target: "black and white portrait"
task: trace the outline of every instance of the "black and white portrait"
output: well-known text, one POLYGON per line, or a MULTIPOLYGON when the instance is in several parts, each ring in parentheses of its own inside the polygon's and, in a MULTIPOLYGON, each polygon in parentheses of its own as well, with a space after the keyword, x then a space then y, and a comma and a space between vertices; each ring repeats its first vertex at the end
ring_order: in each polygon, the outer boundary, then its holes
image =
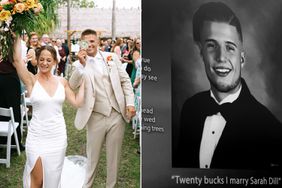
POLYGON ((240 0, 236 1, 232 0, 218 1, 205 0, 195 1, 190 0, 186 1, 182 0, 173 11, 171 23, 172 33, 171 61, 172 75, 172 168, 237 169, 264 169, 269 170, 282 168, 282 158, 281 154, 282 142, 282 62, 282 27, 281 23, 282 13, 282 0, 240 0))

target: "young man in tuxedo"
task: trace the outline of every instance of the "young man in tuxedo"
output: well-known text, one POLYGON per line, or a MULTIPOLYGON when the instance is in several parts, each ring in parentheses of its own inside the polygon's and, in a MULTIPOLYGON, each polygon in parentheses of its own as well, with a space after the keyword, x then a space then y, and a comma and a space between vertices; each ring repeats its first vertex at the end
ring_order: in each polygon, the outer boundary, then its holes
POLYGON ((281 152, 282 144, 282 128, 281 124, 272 114, 269 110, 255 99, 249 90, 244 79, 240 75, 245 62, 245 53, 243 47, 243 39, 240 22, 232 10, 222 2, 210 2, 202 5, 195 13, 193 17, 193 38, 200 51, 200 55, 203 60, 207 77, 210 83, 210 90, 198 93, 185 101, 181 113, 181 128, 177 151, 173 156, 173 167, 195 168, 246 169, 262 169, 281 168, 282 162, 281 152))

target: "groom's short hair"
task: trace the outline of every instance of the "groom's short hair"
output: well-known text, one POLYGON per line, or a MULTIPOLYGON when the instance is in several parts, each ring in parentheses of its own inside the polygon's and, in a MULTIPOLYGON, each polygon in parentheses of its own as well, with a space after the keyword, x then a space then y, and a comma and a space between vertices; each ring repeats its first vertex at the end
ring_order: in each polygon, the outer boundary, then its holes
POLYGON ((93 35, 97 36, 97 32, 95 30, 89 29, 84 30, 81 34, 81 38, 85 36, 86 35, 93 35))
POLYGON ((241 26, 240 22, 238 18, 235 14, 228 6, 221 2, 209 2, 200 6, 200 8, 194 13, 193 18, 193 38, 195 42, 200 42, 201 31, 204 23, 206 21, 220 22, 227 23, 235 27, 239 35, 241 42, 243 42, 243 38, 242 33, 241 26))

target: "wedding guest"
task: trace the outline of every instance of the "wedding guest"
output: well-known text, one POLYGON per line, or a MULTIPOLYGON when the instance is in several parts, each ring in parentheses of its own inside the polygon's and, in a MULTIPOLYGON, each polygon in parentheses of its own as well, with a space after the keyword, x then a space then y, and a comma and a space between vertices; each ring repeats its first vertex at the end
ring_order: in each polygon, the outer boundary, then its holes
MULTIPOLYGON (((133 83, 134 92, 135 102, 135 108, 140 114, 141 112, 141 107, 140 103, 141 93, 141 80, 142 74, 141 74, 142 69, 141 62, 142 64, 142 59, 139 51, 137 50, 133 52, 133 59, 135 63, 136 73, 135 79, 133 83)), ((137 124, 138 128, 140 128, 141 124, 137 124)), ((141 120, 137 122, 140 123, 141 121, 141 120)))
POLYGON ((123 58, 126 54, 126 57, 130 51, 131 51, 133 47, 133 43, 132 39, 127 39, 126 41, 126 45, 125 46, 122 50, 123 58))
POLYGON ((41 46, 50 45, 51 45, 51 41, 49 35, 47 34, 43 34, 41 38, 41 46))
POLYGON ((113 53, 117 54, 118 58, 121 59, 121 50, 120 46, 122 43, 122 39, 120 38, 118 38, 115 42, 111 50, 111 52, 115 52, 113 53))
POLYGON ((64 47, 63 49, 62 43, 60 39, 57 39, 56 44, 57 48, 58 46, 58 51, 61 58, 60 59, 58 66, 58 71, 57 69, 58 75, 61 75, 61 73, 64 77, 65 75, 65 69, 67 58, 67 52, 66 52, 64 47))
POLYGON ((105 43, 106 46, 105 51, 107 52, 111 52, 111 47, 112 39, 110 38, 106 40, 105 43))
POLYGON ((133 60, 135 63, 136 74, 133 84, 133 88, 137 89, 135 91, 135 95, 140 96, 140 91, 141 87, 140 89, 141 77, 141 69, 142 69, 141 65, 142 59, 139 51, 137 50, 133 52, 133 60))
POLYGON ((127 57, 127 58, 129 61, 127 65, 126 70, 129 75, 131 79, 132 84, 133 83, 135 79, 136 70, 135 68, 135 64, 134 66, 135 62, 133 60, 132 56, 133 52, 137 50, 142 54, 141 51, 141 40, 140 38, 136 38, 133 42, 133 47, 132 49, 129 53, 127 57))
POLYGON ((29 32, 29 39, 27 43, 27 47, 28 47, 35 50, 38 48, 42 47, 41 46, 39 39, 39 35, 35 32, 31 32, 30 34, 29 32))
POLYGON ((121 53, 122 57, 127 50, 127 44, 128 46, 127 40, 130 40, 125 38, 124 38, 122 43, 120 47, 121 49, 121 53))
MULTIPOLYGON (((0 107, 8 108, 11 107, 13 108, 14 117, 15 121, 21 124, 21 112, 20 108, 21 100, 21 85, 20 80, 17 74, 16 70, 13 66, 10 58, 8 58, 2 59, 1 52, 0 55, 0 91, 1 89, 0 96, 0 107)), ((17 130, 16 130, 19 142, 20 142, 20 149, 23 150, 25 149, 24 145, 21 143, 22 137, 20 129, 20 126, 18 126, 17 130)), ((0 144, 5 144, 7 143, 7 139, 3 137, 0 137, 0 144)), ((0 121, 4 121, 9 120, 5 117, 0 117, 0 121)), ((11 140, 13 145, 15 145, 15 144, 14 134, 11 140)))
POLYGON ((37 72, 37 65, 36 54, 36 50, 41 46, 39 42, 39 37, 37 33, 35 32, 31 32, 29 35, 29 39, 27 45, 26 58, 23 60, 25 60, 27 64, 27 68, 31 73, 36 74, 37 72))
POLYGON ((57 39, 55 38, 51 38, 53 39, 49 39, 51 40, 51 45, 54 46, 52 47, 57 46, 57 39))
POLYGON ((62 106, 65 99, 76 108, 83 104, 84 90, 84 82, 82 78, 80 87, 76 95, 70 88, 68 83, 64 78, 55 76, 51 72, 52 66, 57 63, 56 50, 51 46, 42 46, 38 51, 36 56, 39 70, 36 75, 31 74, 25 67, 20 55, 21 51, 19 38, 17 37, 14 43, 14 59, 13 63, 21 80, 24 82, 33 108, 32 118, 28 130, 26 141, 26 162, 23 179, 23 184, 25 188, 42 188, 54 188, 61 187, 61 175, 67 144, 67 138, 65 121, 63 115, 62 106))
POLYGON ((69 55, 69 50, 67 40, 61 39, 62 47, 64 48, 67 58, 69 55))
POLYGON ((132 53, 133 41, 130 39, 128 39, 125 47, 124 48, 123 50, 122 48, 122 57, 121 59, 122 63, 126 65, 125 68, 129 76, 131 76, 131 73, 129 69, 132 68, 132 61, 133 63, 132 56, 129 54, 132 53), (129 64, 131 65, 128 65, 129 64))

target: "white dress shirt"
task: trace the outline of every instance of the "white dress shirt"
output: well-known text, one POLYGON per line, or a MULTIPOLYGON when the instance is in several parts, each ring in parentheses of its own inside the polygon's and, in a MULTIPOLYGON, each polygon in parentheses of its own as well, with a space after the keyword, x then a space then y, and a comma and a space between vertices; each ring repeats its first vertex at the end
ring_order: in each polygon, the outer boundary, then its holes
MULTIPOLYGON (((86 56, 86 62, 92 64, 93 62, 95 69, 97 66, 97 70, 103 74, 105 76, 109 76, 104 74, 106 73, 103 71, 105 67, 108 71, 109 74, 111 70, 111 68, 109 68, 105 59, 102 55, 100 51, 99 50, 95 56, 96 57, 86 56)), ((80 72, 83 74, 84 74, 84 67, 80 63, 78 59, 77 61, 73 63, 73 67, 74 65, 78 70, 80 72)), ((129 103, 125 105, 128 106, 134 106, 134 104, 129 103)), ((111 55, 110 53, 109 55, 111 55)))
POLYGON ((98 71, 102 74, 104 74, 104 68, 106 68, 106 63, 100 53, 97 53, 95 57, 93 57, 87 56, 86 61, 90 63, 94 63, 95 69, 96 67, 98 71))
MULTIPOLYGON (((218 113, 211 116, 207 116, 204 125, 201 142, 199 155, 200 167, 201 168, 210 168, 210 166, 214 152, 221 136, 223 131, 226 124, 226 121, 219 111, 218 113)), ((241 90, 241 86, 238 91, 236 93, 232 94, 229 95, 220 102, 219 103, 210 89, 210 94, 213 99, 220 105, 224 104, 225 103, 232 103, 239 97, 241 90)))
MULTIPOLYGON (((103 73, 103 70, 106 65, 106 63, 103 58, 101 54, 99 53, 97 53, 95 57, 87 56, 86 57, 86 62, 89 63, 94 64, 94 65, 99 71, 99 72, 103 73)), ((75 67, 82 73, 84 74, 84 69, 83 65, 78 61, 80 60, 78 60, 74 62, 73 65, 75 67)))

